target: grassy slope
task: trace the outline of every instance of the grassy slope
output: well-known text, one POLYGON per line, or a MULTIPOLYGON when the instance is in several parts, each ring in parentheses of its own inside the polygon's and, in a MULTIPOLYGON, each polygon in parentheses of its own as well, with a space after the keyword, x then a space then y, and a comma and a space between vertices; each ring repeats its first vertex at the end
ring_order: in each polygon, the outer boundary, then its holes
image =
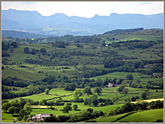
MULTIPOLYGON (((146 29, 148 30, 139 31, 131 33, 127 33, 114 35, 109 35, 109 39, 114 38, 119 39, 115 42, 122 40, 122 41, 131 40, 148 40, 146 41, 150 40, 154 41, 157 40, 161 40, 163 39, 163 35, 162 30, 158 29, 146 29)), ((108 43, 113 42, 111 41, 107 41, 109 42, 105 42, 108 43)), ((106 35, 105 37, 107 37, 106 35)))
POLYGON ((119 122, 154 122, 158 119, 162 119, 163 121, 163 109, 156 109, 152 110, 149 110, 136 113, 135 113, 124 118, 118 121, 119 122))
MULTIPOLYGON (((99 96, 97 97, 99 98, 103 98, 107 99, 108 98, 112 99, 113 97, 117 97, 118 95, 119 99, 117 103, 115 103, 115 104, 124 103, 124 99, 125 99, 129 97, 131 98, 133 96, 137 96, 141 97, 141 95, 144 91, 144 89, 138 88, 133 88, 127 87, 128 89, 129 90, 127 95, 125 97, 124 94, 122 94, 118 93, 117 88, 119 87, 112 87, 110 88, 103 88, 102 94, 99 96)), ((59 96, 61 96, 63 100, 73 100, 74 98, 73 94, 72 96, 72 91, 67 91, 62 88, 55 88, 50 90, 49 95, 45 95, 45 93, 36 94, 28 96, 22 97, 20 98, 32 99, 34 101, 40 101, 44 99, 47 99, 56 98, 52 100, 58 100, 59 98, 59 96)), ((156 92, 156 90, 150 90, 150 95, 148 95, 148 99, 157 98, 162 98, 163 96, 162 90, 159 90, 159 92, 156 92)), ((12 99, 8 99, 11 101, 17 99, 19 100, 20 97, 12 99)), ((80 96, 84 99, 88 96, 84 95, 82 96, 80 96)), ((92 88, 92 93, 94 89, 95 88, 92 88)), ((84 89, 79 89, 82 90, 84 89)))
POLYGON ((12 114, 5 113, 2 111, 1 121, 4 122, 13 122, 15 117, 12 116, 12 114))
MULTIPOLYGON (((154 122, 158 119, 163 119, 163 109, 152 109, 154 110, 149 110, 135 113, 125 117, 120 120, 116 121, 117 122, 154 122)), ((107 117, 100 117, 96 119, 93 119, 93 121, 102 122, 112 122, 116 120, 118 118, 123 116, 127 114, 128 113, 123 113, 125 114, 121 114, 107 117)))
POLYGON ((105 80, 105 78, 113 78, 122 79, 126 79, 126 75, 131 74, 132 74, 135 80, 140 79, 142 77, 150 77, 148 75, 144 75, 140 73, 136 73, 122 72, 112 72, 114 73, 109 73, 104 75, 98 76, 91 78, 92 79, 98 80, 97 79, 99 78, 103 80, 105 80))
POLYGON ((125 114, 121 114, 108 117, 100 117, 96 119, 93 119, 93 121, 102 122, 112 122, 116 120, 118 118, 127 114, 128 113, 123 113, 125 114))

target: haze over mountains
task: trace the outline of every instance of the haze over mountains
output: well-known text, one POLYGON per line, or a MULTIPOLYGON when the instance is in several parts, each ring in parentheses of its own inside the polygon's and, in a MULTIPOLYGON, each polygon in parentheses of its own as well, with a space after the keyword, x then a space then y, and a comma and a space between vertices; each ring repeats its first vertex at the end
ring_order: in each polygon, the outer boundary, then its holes
POLYGON ((163 29, 163 21, 164 15, 163 13, 151 15, 133 14, 121 14, 113 13, 108 16, 103 16, 95 15, 94 17, 90 18, 80 17, 74 16, 70 17, 66 15, 61 13, 57 13, 51 16, 43 16, 39 13, 36 11, 23 11, 10 9, 8 10, 3 10, 1 11, 2 15, 2 30, 13 30, 22 31, 39 34, 43 35, 47 35, 60 36, 67 34, 78 35, 91 35, 103 33, 107 31, 113 30, 116 29, 126 29, 143 27, 144 29, 153 28, 158 28, 163 29))

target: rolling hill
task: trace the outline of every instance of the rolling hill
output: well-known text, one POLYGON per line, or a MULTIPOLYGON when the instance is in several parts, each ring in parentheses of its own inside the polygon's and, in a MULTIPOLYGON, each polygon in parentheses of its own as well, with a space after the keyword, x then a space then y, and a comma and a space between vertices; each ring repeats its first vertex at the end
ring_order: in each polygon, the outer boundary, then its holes
POLYGON ((10 30, 2 30, 2 36, 8 37, 19 38, 37 38, 44 37, 48 37, 48 35, 42 35, 31 33, 18 31, 10 30))

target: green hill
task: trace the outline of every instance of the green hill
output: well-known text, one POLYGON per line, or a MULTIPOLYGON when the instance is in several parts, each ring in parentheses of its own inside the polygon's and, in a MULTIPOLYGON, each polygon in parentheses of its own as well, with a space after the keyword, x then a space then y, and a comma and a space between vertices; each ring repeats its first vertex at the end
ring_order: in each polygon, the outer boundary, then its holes
POLYGON ((2 36, 8 37, 19 38, 37 38, 44 37, 48 37, 48 35, 41 35, 32 33, 19 31, 9 30, 2 30, 2 36))

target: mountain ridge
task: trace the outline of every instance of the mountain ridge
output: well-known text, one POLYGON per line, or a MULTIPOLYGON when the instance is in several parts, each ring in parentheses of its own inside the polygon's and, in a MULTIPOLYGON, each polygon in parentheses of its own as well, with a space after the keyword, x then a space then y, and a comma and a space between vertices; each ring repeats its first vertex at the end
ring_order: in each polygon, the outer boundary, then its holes
POLYGON ((63 13, 56 13, 50 16, 42 16, 39 12, 35 11, 25 11, 10 9, 8 10, 3 10, 1 11, 2 15, 2 30, 17 30, 21 31, 24 30, 31 33, 41 34, 52 35, 58 35, 56 36, 64 35, 70 33, 73 35, 92 35, 96 34, 103 33, 109 30, 122 29, 136 28, 143 27, 144 29, 151 28, 159 28, 163 29, 163 13, 153 14, 154 15, 133 14, 122 14, 112 13, 108 16, 104 16, 96 15, 90 18, 74 16, 68 16, 63 13))

